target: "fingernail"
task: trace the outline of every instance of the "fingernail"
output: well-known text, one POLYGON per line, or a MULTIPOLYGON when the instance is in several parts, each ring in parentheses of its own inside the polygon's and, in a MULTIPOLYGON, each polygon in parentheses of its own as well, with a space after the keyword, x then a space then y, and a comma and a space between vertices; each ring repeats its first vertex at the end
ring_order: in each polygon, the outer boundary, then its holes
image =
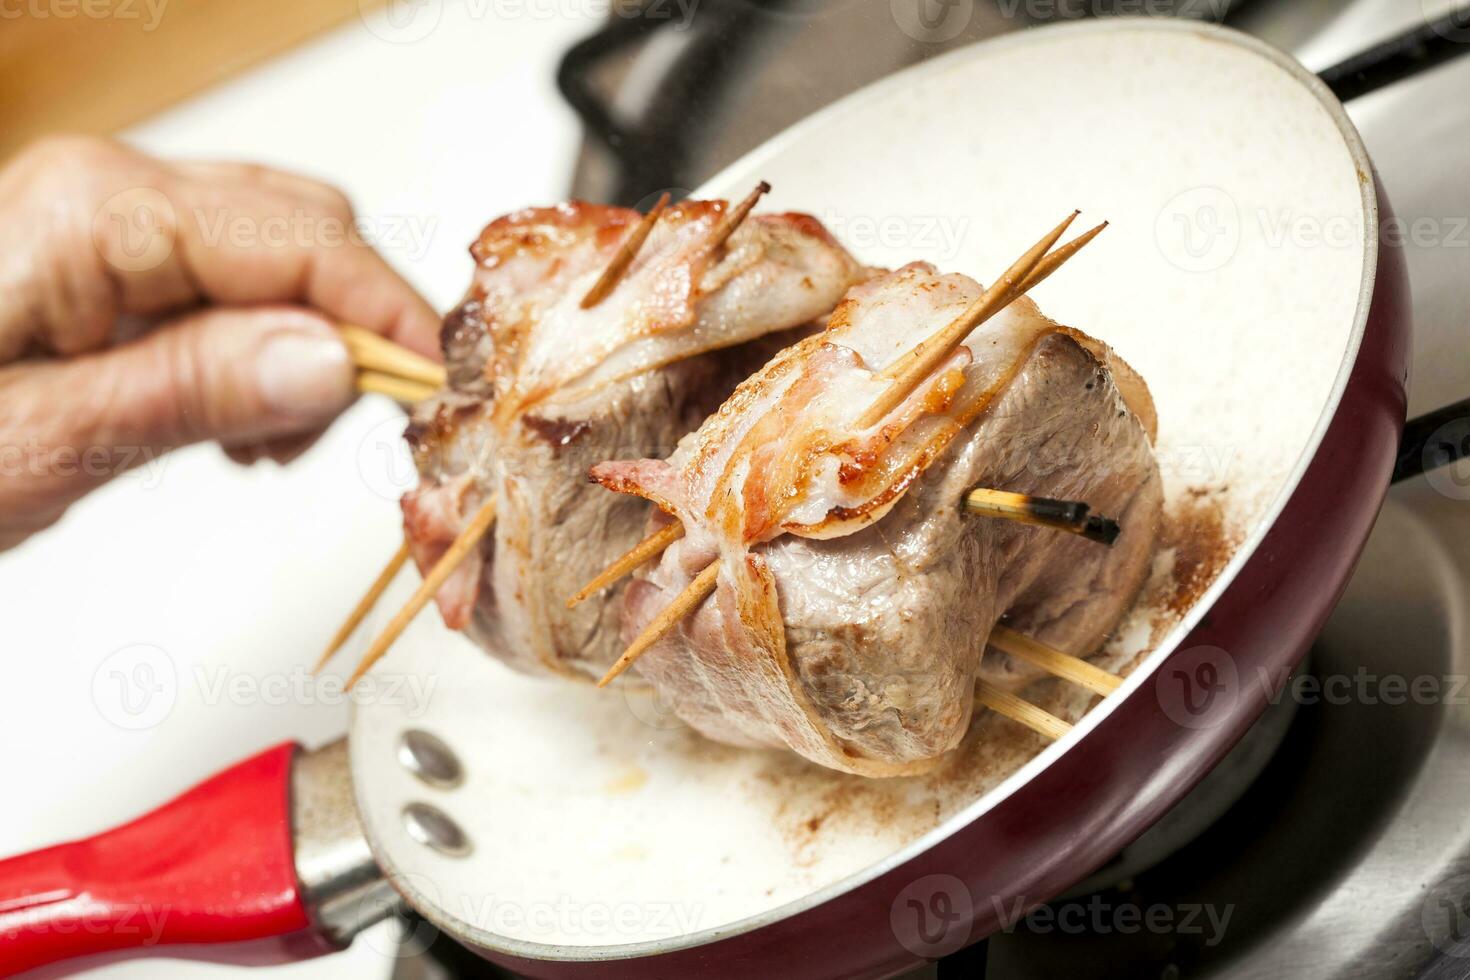
POLYGON ((276 415, 307 420, 325 419, 335 415, 352 399, 351 369, 346 348, 334 337, 287 331, 271 335, 257 357, 259 392, 266 406, 276 415))

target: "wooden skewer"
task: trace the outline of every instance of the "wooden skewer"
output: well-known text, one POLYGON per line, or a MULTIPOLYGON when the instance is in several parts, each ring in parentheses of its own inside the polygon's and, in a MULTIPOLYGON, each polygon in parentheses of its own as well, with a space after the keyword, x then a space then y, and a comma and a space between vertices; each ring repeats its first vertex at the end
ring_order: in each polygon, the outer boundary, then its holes
POLYGON ((338 325, 338 331, 354 363, 360 370, 395 376, 435 388, 443 387, 447 379, 445 367, 425 357, 366 329, 348 324, 338 325))
MULTIPOLYGON (((859 428, 869 428, 905 399, 979 324, 1049 275, 1104 228, 1102 224, 1062 248, 1050 262, 1044 262, 1053 246, 1080 212, 1075 211, 1022 256, 953 323, 890 365, 883 373, 893 382, 859 422, 859 428)), ((717 560, 705 568, 634 640, 597 685, 604 687, 628 668, 659 639, 701 603, 715 588, 719 565, 717 560)), ((678 536, 667 528, 636 546, 569 601, 569 606, 625 574, 664 549, 678 536)), ((733 212, 711 239, 710 248, 719 247, 769 187, 764 181, 733 212)), ((1058 731, 1055 726, 1066 724, 1053 718, 1054 726, 1027 715, 1045 734, 1058 731)), ((991 700, 1016 708, 1003 692, 995 691, 991 700)), ((1079 533, 1086 532, 1085 511, 1079 533)), ((1025 705, 1050 719, 1044 711, 1025 705)))
POLYGON ((972 514, 1014 520, 1023 523, 1047 527, 1076 534, 1109 546, 1115 543, 1121 528, 1115 520, 1090 515, 1090 507, 1085 503, 982 488, 976 488, 968 493, 964 500, 964 508, 972 514))
POLYGON ((494 523, 496 514, 496 499, 492 496, 476 513, 469 524, 455 539, 445 553, 424 578, 417 590, 376 639, 348 680, 346 686, 350 689, 387 651, 413 619, 436 594, 448 578, 478 544, 494 523))
MULTIPOLYGON (((982 488, 969 492, 964 502, 965 509, 983 516, 1015 520, 1071 532, 1111 546, 1120 530, 1116 521, 1089 515, 1089 506, 1083 502, 1058 500, 982 488)), ((611 585, 660 554, 670 545, 685 534, 682 524, 675 521, 645 538, 616 560, 567 600, 567 607, 571 608, 611 585)))
POLYGON ((640 633, 598 683, 597 687, 604 687, 623 672, 675 625, 690 613, 714 591, 720 565, 717 560, 709 565, 640 633))
POLYGON ((1014 298, 1062 235, 1081 212, 1076 209, 1024 253, 959 316, 940 332, 922 342, 884 368, 880 375, 891 380, 902 379, 916 373, 926 377, 983 321, 1014 298))
POLYGON ((1003 625, 997 624, 993 629, 988 641, 991 646, 1043 669, 1053 675, 1076 684, 1105 697, 1116 691, 1122 683, 1122 679, 1082 659, 1052 648, 1003 625))
POLYGON ((587 309, 593 307, 609 295, 633 261, 670 200, 669 194, 665 192, 624 241, 604 272, 580 302, 580 308, 587 309))
POLYGON ((1071 728, 1070 724, 1015 695, 995 687, 983 681, 977 681, 975 695, 977 703, 1019 723, 1048 739, 1056 740, 1064 736, 1071 728))
POLYGON ((1039 278, 1031 278, 1046 256, 1047 252, 1080 212, 1074 212, 1023 255, 964 312, 940 332, 924 341, 884 368, 880 375, 891 381, 890 385, 858 421, 857 428, 868 428, 879 423, 933 373, 975 329, 1052 272, 1101 231, 1102 225, 1059 250, 1060 258, 1044 267, 1039 278))
MULTIPOLYGON (((349 688, 382 656, 494 522, 494 499, 490 500, 421 583, 419 589, 375 641, 348 681, 349 688)), ((713 590, 718 564, 711 564, 660 617, 669 620, 659 628, 659 620, 637 640, 599 683, 604 685, 623 672, 654 641, 713 590), (696 587, 704 588, 696 597, 693 593, 696 587)), ((667 204, 669 195, 664 194, 623 244, 603 275, 580 303, 585 309, 605 298, 632 261, 667 204)), ((372 370, 359 372, 357 383, 359 390, 386 394, 405 404, 420 401, 433 394, 433 390, 416 378, 403 378, 372 370)), ((721 248, 771 186, 764 180, 716 228, 706 246, 710 251, 721 248)), ((570 607, 638 566, 645 559, 635 561, 626 571, 614 571, 617 563, 567 603, 570 607)), ((661 532, 648 557, 658 554, 683 533, 682 525, 661 532)), ((383 353, 378 347, 360 343, 359 347, 383 353)), ((636 548, 621 561, 633 559, 640 549, 636 548)))
POLYGON ((1027 277, 1017 291, 1018 296, 1026 293, 1048 277, 1082 248, 1094 239, 1109 225, 1109 221, 1104 221, 1071 241, 1046 255, 1027 277))
POLYGON ((734 208, 712 234, 706 246, 710 252, 722 247, 734 232, 740 226, 762 196, 771 190, 770 184, 762 180, 753 191, 734 208))
POLYGON ((352 634, 381 597, 406 562, 410 553, 406 539, 378 575, 357 605, 333 637, 313 669, 313 674, 318 674, 352 634))
MULTIPOLYGON (((378 637, 346 683, 349 688, 380 659, 494 523, 495 501, 491 498, 433 568, 410 599, 378 637)), ((713 591, 719 566, 714 562, 651 624, 598 684, 602 687, 618 676, 666 631, 713 591)), ((630 265, 669 201, 666 192, 620 247, 607 269, 580 303, 584 309, 595 305, 608 295, 630 265)), ((386 394, 405 404, 426 399, 445 380, 441 369, 432 382, 421 374, 398 377, 383 371, 361 370, 356 381, 360 390, 386 394)), ((661 552, 683 533, 682 525, 675 524, 652 536, 569 600, 569 608, 627 573, 648 558, 636 558, 644 550, 649 558, 661 552), (623 570, 620 565, 631 560, 632 564, 623 570)), ((716 228, 706 246, 711 251, 721 248, 771 186, 763 180, 716 228)), ((342 330, 355 359, 363 367, 403 366, 407 359, 393 357, 379 345, 352 330, 342 330)), ((398 569, 390 564, 375 584, 343 629, 349 634, 376 600, 398 569)), ((329 649, 327 657, 345 641, 344 635, 329 649)))
POLYGON ((593 595, 631 573, 640 566, 660 554, 685 534, 682 523, 677 520, 646 537, 629 551, 614 562, 565 602, 568 608, 572 608, 593 595))
POLYGON ((901 381, 912 376, 926 377, 982 322, 1010 301, 1044 257, 1081 212, 1076 209, 1025 252, 962 313, 941 331, 917 345, 883 369, 881 376, 893 381, 901 381))
POLYGON ((362 393, 373 393, 386 395, 401 404, 407 406, 423 401, 434 395, 439 388, 393 375, 372 371, 361 371, 356 375, 355 382, 357 390, 362 393))

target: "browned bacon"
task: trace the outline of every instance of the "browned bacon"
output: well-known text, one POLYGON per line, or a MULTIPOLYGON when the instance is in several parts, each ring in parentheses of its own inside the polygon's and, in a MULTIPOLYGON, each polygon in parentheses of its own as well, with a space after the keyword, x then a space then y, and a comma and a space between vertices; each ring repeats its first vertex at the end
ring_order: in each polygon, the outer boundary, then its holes
POLYGON ((792 214, 752 216, 721 246, 710 248, 710 234, 729 208, 723 200, 676 204, 665 211, 625 274, 607 297, 587 310, 579 305, 640 217, 632 210, 580 203, 519 211, 488 224, 471 250, 478 266, 468 296, 445 320, 442 336, 450 390, 416 409, 408 434, 422 481, 403 501, 405 526, 417 564, 429 567, 490 494, 498 499, 496 529, 438 594, 445 623, 465 631, 494 655, 523 670, 596 679, 618 654, 620 587, 568 611, 565 598, 639 538, 648 512, 642 501, 605 493, 586 481, 586 470, 598 460, 631 455, 665 455, 712 411, 739 381, 808 324, 824 319, 862 270, 813 218, 792 214))
POLYGON ((874 776, 922 771, 957 744, 968 726, 977 676, 1014 689, 1034 676, 1029 668, 985 647, 986 636, 1000 619, 1059 650, 1091 655, 1131 603, 1148 570, 1162 498, 1150 444, 1155 422, 1147 389, 1131 369, 1099 341, 1048 319, 1025 297, 980 327, 935 375, 873 427, 857 426, 886 383, 878 372, 914 345, 949 323, 982 292, 975 281, 918 263, 855 287, 822 332, 797 343, 740 386, 726 403, 667 459, 599 464, 593 476, 609 488, 646 497, 684 525, 685 535, 628 589, 624 638, 636 636, 711 560, 721 563, 716 593, 696 613, 647 652, 637 666, 687 723, 711 737, 736 744, 786 746, 826 766, 874 776), (974 485, 1088 502, 1098 512, 1118 516, 1123 532, 1113 549, 1051 530, 962 514, 961 497, 974 485))

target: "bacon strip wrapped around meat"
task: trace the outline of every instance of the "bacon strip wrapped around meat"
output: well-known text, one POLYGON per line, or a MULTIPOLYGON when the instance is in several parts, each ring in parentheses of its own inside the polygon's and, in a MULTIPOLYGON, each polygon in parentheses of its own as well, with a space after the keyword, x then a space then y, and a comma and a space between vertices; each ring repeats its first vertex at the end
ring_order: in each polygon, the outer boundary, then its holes
POLYGON ((969 726, 976 677, 1015 690, 1037 676, 1031 667, 985 646, 998 620, 1068 654, 1092 655, 1131 603, 1148 573, 1163 496, 1151 445, 1156 423, 1148 390, 1134 371, 1101 342, 1045 318, 1029 298, 1021 298, 974 331, 941 368, 878 424, 861 430, 857 422, 888 384, 877 373, 920 341, 950 324, 983 290, 973 279, 914 264, 856 286, 832 314, 826 330, 799 341, 747 381, 667 459, 599 463, 592 476, 610 489, 645 497, 660 507, 652 526, 680 519, 686 533, 627 589, 624 636, 631 640, 713 560, 720 566, 712 597, 644 654, 637 667, 688 724, 712 738, 738 745, 785 746, 822 765, 874 777, 925 771, 958 743, 969 726), (1112 548, 1054 530, 963 514, 962 496, 977 486, 1080 501, 1119 519, 1122 533, 1112 548))
POLYGON ((688 202, 667 208, 610 294, 588 309, 580 304, 642 216, 633 210, 579 203, 516 212, 490 223, 470 250, 478 265, 468 296, 445 320, 442 340, 450 388, 416 408, 407 434, 422 479, 403 500, 404 521, 413 556, 421 569, 430 568, 490 494, 498 500, 495 530, 440 590, 437 600, 445 622, 519 670, 596 679, 617 656, 620 588, 568 610, 568 594, 637 540, 646 520, 646 504, 604 493, 585 479, 591 463, 619 456, 666 453, 769 355, 825 317, 863 270, 811 217, 792 214, 749 216, 725 242, 711 246, 711 235, 730 210, 724 201, 688 202))

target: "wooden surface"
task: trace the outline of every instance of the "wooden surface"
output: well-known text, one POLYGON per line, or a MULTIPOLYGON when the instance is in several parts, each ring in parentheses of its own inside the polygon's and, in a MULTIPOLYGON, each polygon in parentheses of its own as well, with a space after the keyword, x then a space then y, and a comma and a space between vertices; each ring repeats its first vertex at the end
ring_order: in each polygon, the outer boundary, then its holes
POLYGON ((112 133, 267 58, 380 5, 384 0, 18 0, 0 7, 0 156, 7 155, 29 140, 48 132, 112 133))

